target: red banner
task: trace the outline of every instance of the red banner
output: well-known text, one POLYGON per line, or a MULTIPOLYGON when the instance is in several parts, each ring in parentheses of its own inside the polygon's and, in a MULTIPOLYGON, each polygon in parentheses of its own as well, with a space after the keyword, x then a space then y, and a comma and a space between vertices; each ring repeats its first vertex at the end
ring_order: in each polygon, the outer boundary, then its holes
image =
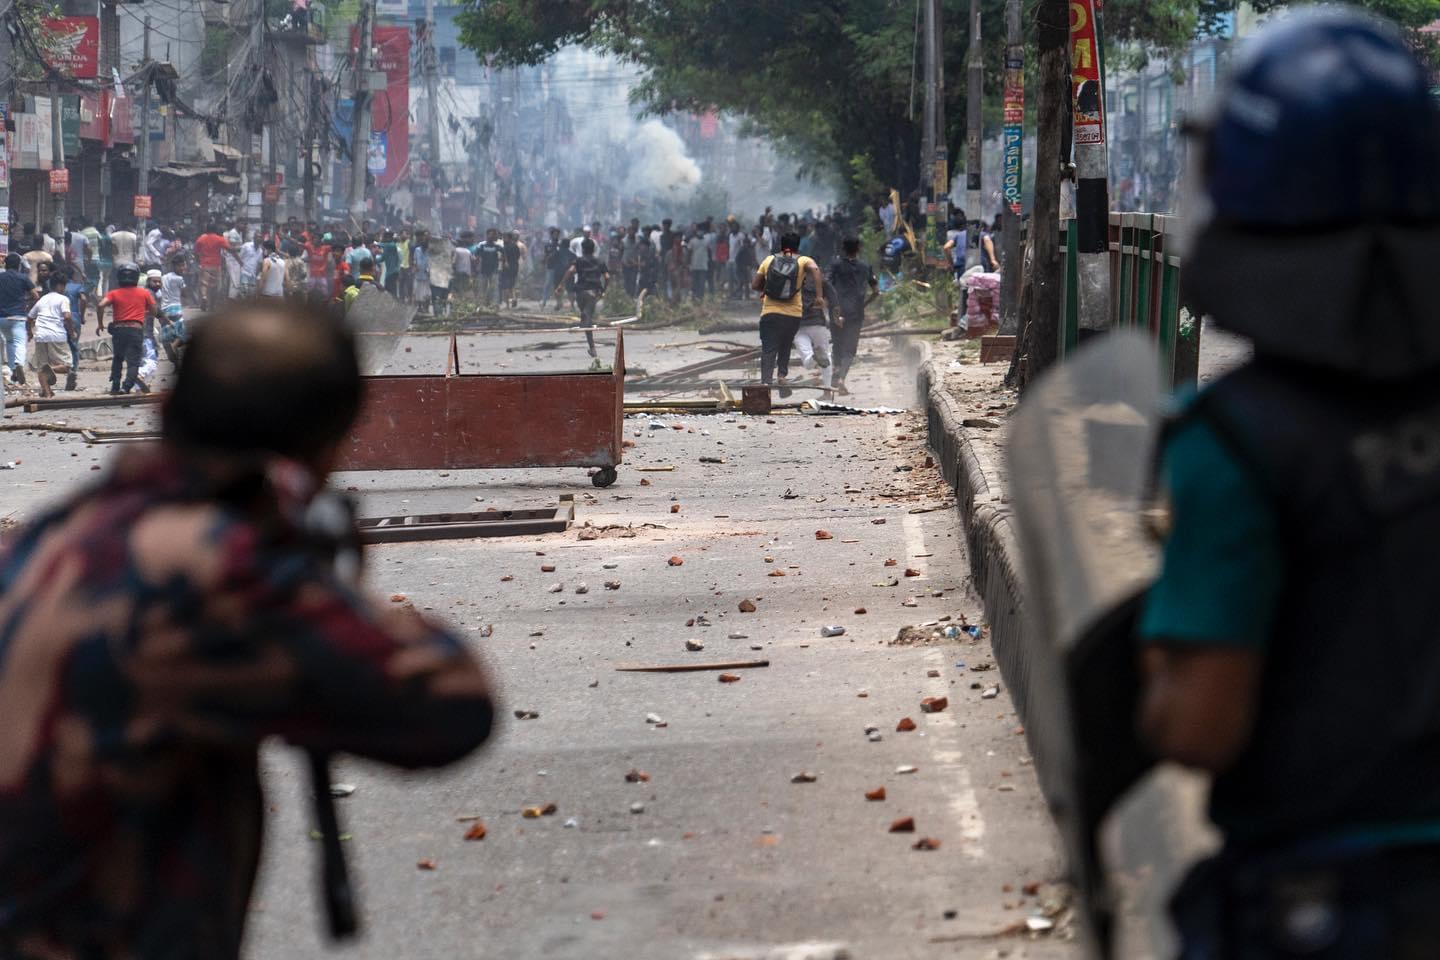
POLYGON ((100 29, 98 17, 77 16, 44 19, 45 32, 41 40, 47 66, 78 79, 95 79, 98 72, 100 29))
MULTIPOLYGON (((384 152, 385 164, 383 172, 374 175, 377 186, 390 186, 397 182, 405 169, 409 158, 409 91, 411 35, 408 26, 376 26, 373 31, 371 70, 386 74, 386 87, 371 91, 371 152, 381 148, 384 152)), ((359 28, 352 28, 351 42, 353 50, 358 45, 359 28)))
POLYGON ((1074 118, 1074 144, 1099 144, 1105 142, 1102 82, 1095 16, 1097 4, 1096 0, 1070 0, 1070 35, 1072 46, 1072 79, 1074 118))
POLYGON ((49 188, 51 193, 56 195, 69 193, 69 173, 67 169, 51 169, 49 172, 49 188))
POLYGON ((150 195, 137 195, 133 197, 132 213, 134 217, 147 219, 151 217, 152 213, 152 199, 150 195))
POLYGON ((106 89, 94 94, 81 93, 81 122, 79 134, 82 139, 98 141, 107 148, 119 143, 134 143, 134 132, 130 108, 131 98, 116 98, 110 90, 106 89))

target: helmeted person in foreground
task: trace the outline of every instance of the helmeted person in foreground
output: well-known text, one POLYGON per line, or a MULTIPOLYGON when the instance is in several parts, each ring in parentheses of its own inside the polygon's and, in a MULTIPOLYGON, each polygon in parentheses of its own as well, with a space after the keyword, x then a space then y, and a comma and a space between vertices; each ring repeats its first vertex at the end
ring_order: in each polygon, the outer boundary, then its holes
POLYGON ((339 322, 280 302, 231 306, 196 330, 162 414, 164 442, 125 451, 107 477, 21 531, 0 555, 0 955, 9 960, 56 958, 237 958, 259 857, 264 801, 256 765, 259 744, 273 736, 318 755, 341 751, 411 769, 447 764, 466 756, 489 736, 493 709, 486 674, 458 637, 414 613, 361 596, 354 588, 355 561, 351 515, 323 484, 360 404, 361 386, 354 342, 339 322))
POLYGON ((1161 453, 1161 486, 1171 508, 1161 577, 1148 594, 1140 624, 1144 680, 1140 731, 1160 756, 1215 773, 1210 812, 1226 838, 1222 852, 1190 875, 1174 904, 1187 958, 1440 958, 1440 590, 1440 323, 1434 278, 1440 251, 1440 125, 1425 70, 1393 27, 1349 8, 1320 8, 1266 26, 1240 53, 1203 131, 1203 192, 1209 204, 1185 264, 1189 300, 1219 325, 1254 342, 1254 359, 1201 393, 1167 430, 1161 453))

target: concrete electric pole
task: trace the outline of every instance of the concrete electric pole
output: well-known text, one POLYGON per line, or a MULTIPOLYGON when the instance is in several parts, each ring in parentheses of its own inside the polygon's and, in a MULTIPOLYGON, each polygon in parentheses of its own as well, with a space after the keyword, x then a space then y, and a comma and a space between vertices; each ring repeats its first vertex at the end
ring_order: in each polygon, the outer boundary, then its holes
MULTIPOLYGON (((141 115, 138 184, 138 195, 148 198, 150 194, 149 184, 151 147, 150 143, 151 87, 151 60, 150 51, 151 29, 151 20, 148 15, 144 20, 142 58, 144 74, 141 115)), ((143 239, 148 227, 148 218, 140 216, 137 220, 137 235, 143 239)))
POLYGON ((1025 49, 1022 16, 1022 0, 1006 0, 1006 38, 1003 133, 1003 175, 1002 179, 1003 205, 1002 256, 1003 269, 1000 293, 1001 333, 1006 336, 1018 333, 1023 265, 1023 140, 1025 101, 1024 83, 1025 49))
POLYGON ((1103 35, 1098 0, 1075 0, 1070 5, 1070 44, 1072 51, 1073 101, 1073 146, 1076 171, 1076 214, 1077 262, 1079 283, 1078 318, 1081 338, 1110 328, 1108 159, 1104 91, 1103 35))
MULTIPOLYGON (((983 164, 982 155, 983 133, 983 95, 984 73, 980 0, 971 0, 969 23, 970 36, 967 63, 967 91, 966 194, 967 215, 973 223, 978 223, 986 219, 983 207, 983 164)), ((972 247, 976 252, 975 258, 966 262, 972 266, 979 258, 979 244, 972 247)), ((978 238, 978 231, 971 230, 969 236, 978 238)))
POLYGON ((434 42, 435 32, 434 0, 426 0, 425 11, 425 42, 422 52, 426 90, 428 136, 430 143, 430 152, 432 201, 430 205, 432 230, 438 232, 442 229, 441 210, 441 197, 438 174, 442 165, 441 130, 438 94, 438 57, 434 42))
MULTIPOLYGON (((52 171, 62 171, 66 169, 63 128, 63 112, 60 88, 57 83, 51 82, 50 89, 52 136, 52 171)), ((66 194, 62 192, 52 192, 52 210, 53 216, 52 235, 63 248, 66 214, 66 194)))
POLYGON ((352 138, 352 168, 350 190, 349 211, 354 228, 358 230, 362 227, 367 214, 366 187, 368 168, 368 151, 371 129, 369 85, 370 58, 375 12, 375 0, 367 0, 361 5, 359 40, 353 63, 354 84, 352 138))

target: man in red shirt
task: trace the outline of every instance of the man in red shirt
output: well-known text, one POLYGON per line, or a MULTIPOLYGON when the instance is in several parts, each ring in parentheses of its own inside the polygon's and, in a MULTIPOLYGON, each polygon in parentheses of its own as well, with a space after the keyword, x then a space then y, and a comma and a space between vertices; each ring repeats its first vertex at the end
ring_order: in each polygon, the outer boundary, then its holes
POLYGON ((213 223, 207 225, 205 232, 194 241, 194 248, 200 270, 199 298, 202 309, 208 311, 214 307, 214 298, 219 288, 223 264, 221 255, 230 249, 229 243, 213 223))
POLYGON ((329 234, 317 239, 312 232, 304 245, 305 254, 308 266, 308 283, 312 293, 323 299, 329 296, 332 290, 331 274, 331 248, 329 242, 329 234))
POLYGON ((148 387, 137 378, 141 362, 144 329, 148 320, 158 312, 156 302, 149 290, 138 286, 139 270, 132 265, 125 265, 116 270, 118 286, 107 293, 97 305, 98 333, 106 332, 105 317, 107 307, 114 311, 109 329, 112 337, 111 395, 129 393, 138 384, 142 392, 149 392, 148 387), (123 390, 121 384, 122 365, 126 367, 123 390))

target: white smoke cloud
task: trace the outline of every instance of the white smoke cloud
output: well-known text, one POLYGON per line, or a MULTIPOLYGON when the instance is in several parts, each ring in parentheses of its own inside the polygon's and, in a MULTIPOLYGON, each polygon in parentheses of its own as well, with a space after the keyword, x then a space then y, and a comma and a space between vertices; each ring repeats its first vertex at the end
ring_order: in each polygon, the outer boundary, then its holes
POLYGON ((683 201, 692 195, 703 180, 701 168, 687 153, 683 141, 675 131, 658 120, 651 119, 634 126, 625 139, 634 161, 624 183, 625 192, 636 194, 653 194, 683 201))
POLYGON ((681 137, 660 119, 639 120, 628 94, 640 77, 635 68, 582 48, 567 47, 549 61, 549 92, 565 101, 574 124, 574 139, 567 162, 583 164, 586 169, 607 169, 614 177, 613 183, 626 193, 680 203, 692 196, 704 179, 700 166, 689 154, 681 137), (624 158, 616 170, 614 159, 624 158))

